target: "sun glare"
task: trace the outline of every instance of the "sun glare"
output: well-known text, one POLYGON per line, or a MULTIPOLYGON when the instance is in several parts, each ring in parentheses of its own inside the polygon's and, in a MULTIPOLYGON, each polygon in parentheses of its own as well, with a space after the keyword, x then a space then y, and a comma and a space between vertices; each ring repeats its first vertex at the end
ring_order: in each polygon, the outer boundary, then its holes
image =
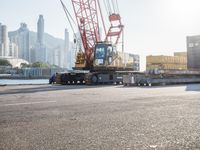
POLYGON ((198 15, 200 11, 200 0, 170 0, 170 3, 169 10, 172 14, 173 13, 174 16, 181 17, 181 18, 194 17, 198 15))

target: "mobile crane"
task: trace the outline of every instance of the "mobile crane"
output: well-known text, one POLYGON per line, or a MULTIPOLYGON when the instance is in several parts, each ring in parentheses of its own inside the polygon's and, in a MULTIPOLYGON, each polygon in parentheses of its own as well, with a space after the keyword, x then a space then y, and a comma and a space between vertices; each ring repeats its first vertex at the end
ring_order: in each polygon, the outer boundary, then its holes
MULTIPOLYGON (((119 83, 123 81, 122 78, 123 74, 127 71, 132 71, 134 68, 125 66, 123 59, 123 52, 116 51, 119 44, 119 40, 123 38, 124 25, 122 23, 120 13, 119 15, 117 0, 104 0, 104 3, 107 8, 108 15, 108 19, 110 26, 107 31, 104 17, 99 0, 71 0, 76 21, 75 21, 78 27, 82 43, 84 50, 80 50, 77 54, 76 58, 75 67, 73 72, 63 73, 58 73, 56 79, 56 83, 65 84, 71 84, 84 83, 89 84, 112 83, 119 83), (105 36, 103 40, 100 34, 100 25, 102 25, 105 36), (83 72, 87 70, 89 72, 83 72)), ((60 0, 68 20, 73 19, 65 5, 62 0, 60 0)))

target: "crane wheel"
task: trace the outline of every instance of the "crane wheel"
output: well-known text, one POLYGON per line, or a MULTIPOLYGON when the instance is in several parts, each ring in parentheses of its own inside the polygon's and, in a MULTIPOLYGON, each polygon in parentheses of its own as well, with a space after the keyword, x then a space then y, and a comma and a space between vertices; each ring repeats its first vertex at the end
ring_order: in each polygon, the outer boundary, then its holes
POLYGON ((97 75, 92 75, 91 80, 92 84, 97 84, 98 83, 98 79, 97 75))

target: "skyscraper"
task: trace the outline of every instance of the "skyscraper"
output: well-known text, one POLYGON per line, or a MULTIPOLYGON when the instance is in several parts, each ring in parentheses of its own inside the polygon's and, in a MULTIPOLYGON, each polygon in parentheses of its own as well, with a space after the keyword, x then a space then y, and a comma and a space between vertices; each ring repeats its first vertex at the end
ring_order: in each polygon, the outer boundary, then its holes
POLYGON ((5 25, 0 24, 0 56, 8 56, 9 55, 8 44, 8 37, 7 26, 5 25))
POLYGON ((39 18, 37 24, 37 42, 42 45, 44 44, 44 20, 43 15, 39 15, 39 18))
POLYGON ((39 15, 39 18, 37 24, 37 36, 36 51, 36 61, 45 62, 47 62, 47 54, 45 45, 44 40, 44 20, 43 15, 39 15))
POLYGON ((18 58, 18 45, 14 43, 11 43, 10 41, 9 46, 9 56, 16 58, 18 58))
POLYGON ((26 61, 30 61, 30 37, 29 30, 26 23, 22 23, 21 22, 20 27, 17 31, 10 32, 9 35, 10 41, 11 43, 15 43, 18 47, 17 50, 18 48, 18 57, 22 59, 25 59, 26 61))
POLYGON ((7 26, 6 25, 2 25, 1 29, 2 27, 2 42, 3 46, 4 56, 8 56, 9 55, 8 46, 8 37, 7 26))

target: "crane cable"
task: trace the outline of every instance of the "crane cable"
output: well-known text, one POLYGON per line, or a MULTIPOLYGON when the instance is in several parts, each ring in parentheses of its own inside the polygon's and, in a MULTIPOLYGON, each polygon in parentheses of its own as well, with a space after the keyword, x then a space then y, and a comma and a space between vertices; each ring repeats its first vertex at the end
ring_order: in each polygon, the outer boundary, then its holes
POLYGON ((116 0, 116 3, 117 13, 120 14, 118 2, 118 0, 116 0))
POLYGON ((113 13, 117 13, 118 14, 119 13, 119 9, 118 0, 103 0, 104 4, 105 7, 108 14, 109 15, 111 15, 113 13))
POLYGON ((109 12, 109 14, 112 14, 112 9, 110 3, 110 1, 109 0, 105 0, 107 1, 107 5, 109 12))
POLYGON ((114 0, 111 0, 113 9, 113 13, 116 13, 115 4, 114 5, 114 0))
POLYGON ((65 13, 68 21, 72 30, 75 37, 76 38, 75 30, 74 29, 72 23, 73 22, 75 24, 76 24, 72 16, 69 12, 62 0, 60 0, 61 3, 65 13), (71 19, 71 20, 70 21, 70 19, 71 19), (71 21, 72 19, 72 22, 71 21))
POLYGON ((109 11, 107 6, 105 0, 103 0, 104 5, 107 13, 109 16, 109 11))

